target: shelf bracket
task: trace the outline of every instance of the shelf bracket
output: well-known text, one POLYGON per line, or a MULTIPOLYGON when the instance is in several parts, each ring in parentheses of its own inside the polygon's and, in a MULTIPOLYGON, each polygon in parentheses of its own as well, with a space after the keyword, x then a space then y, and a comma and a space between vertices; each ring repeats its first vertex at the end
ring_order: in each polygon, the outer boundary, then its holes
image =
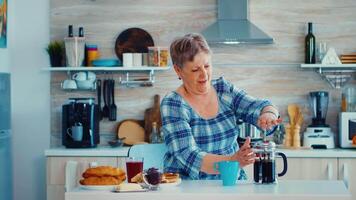
POLYGON ((355 71, 356 70, 350 69, 346 70, 344 69, 334 70, 328 69, 324 69, 320 67, 320 68, 317 69, 317 71, 322 77, 324 79, 334 88, 340 89, 341 88, 352 78, 355 71))
POLYGON ((150 70, 148 76, 149 77, 140 77, 132 76, 132 73, 128 72, 125 73, 125 77, 124 78, 120 77, 119 79, 119 83, 127 86, 128 87, 132 85, 148 86, 152 86, 155 81, 155 77, 154 70, 150 70))

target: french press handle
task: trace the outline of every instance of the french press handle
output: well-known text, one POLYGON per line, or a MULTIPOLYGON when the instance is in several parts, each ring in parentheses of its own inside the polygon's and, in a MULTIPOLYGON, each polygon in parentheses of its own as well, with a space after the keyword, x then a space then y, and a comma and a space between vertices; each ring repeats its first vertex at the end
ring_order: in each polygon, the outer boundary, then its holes
POLYGON ((283 176, 286 174, 288 168, 287 159, 286 155, 284 153, 280 152, 276 152, 276 154, 282 157, 283 161, 283 167, 284 165, 283 170, 282 172, 278 174, 278 177, 283 176))

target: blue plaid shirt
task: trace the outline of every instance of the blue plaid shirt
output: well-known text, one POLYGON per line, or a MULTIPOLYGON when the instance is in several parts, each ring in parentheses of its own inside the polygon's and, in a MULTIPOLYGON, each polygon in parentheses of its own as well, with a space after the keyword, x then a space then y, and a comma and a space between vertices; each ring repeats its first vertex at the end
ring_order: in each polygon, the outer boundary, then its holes
MULTIPOLYGON (((164 97, 161 104, 162 131, 168 150, 164 159, 164 171, 179 173, 185 179, 220 179, 219 175, 206 174, 200 170, 203 157, 208 153, 222 155, 232 155, 239 149, 237 141, 238 134, 237 121, 239 119, 252 124, 256 124, 261 111, 266 106, 271 105, 270 101, 256 99, 248 95, 243 91, 235 87, 223 78, 212 80, 212 85, 217 92, 219 107, 218 113, 216 117, 208 119, 202 119, 183 98, 177 92, 171 92, 164 97)), ((243 170, 240 170, 240 179, 244 179, 245 174, 243 170)))

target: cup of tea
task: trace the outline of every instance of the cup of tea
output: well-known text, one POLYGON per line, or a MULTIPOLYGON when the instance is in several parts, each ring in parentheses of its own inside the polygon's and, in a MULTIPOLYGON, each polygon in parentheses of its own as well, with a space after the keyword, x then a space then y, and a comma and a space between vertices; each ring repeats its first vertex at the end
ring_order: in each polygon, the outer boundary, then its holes
POLYGON ((218 162, 215 162, 214 165, 214 170, 218 171, 220 174, 223 184, 223 186, 232 186, 236 184, 238 170, 239 168, 239 163, 236 161, 222 161, 218 162))
POLYGON ((126 159, 126 165, 127 179, 129 183, 131 183, 131 179, 139 173, 143 172, 143 158, 141 157, 129 157, 127 158, 126 159))
POLYGON ((67 134, 75 141, 82 141, 83 135, 83 126, 79 123, 78 123, 67 129, 67 134))

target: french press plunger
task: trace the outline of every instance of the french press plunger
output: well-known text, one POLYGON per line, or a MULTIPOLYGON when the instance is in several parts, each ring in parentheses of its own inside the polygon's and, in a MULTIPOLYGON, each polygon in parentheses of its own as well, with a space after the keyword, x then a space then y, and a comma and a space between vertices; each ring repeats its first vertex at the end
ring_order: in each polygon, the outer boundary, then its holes
POLYGON ((287 160, 286 155, 280 152, 275 152, 275 146, 276 148, 275 142, 263 140, 265 141, 260 141, 255 144, 254 147, 254 151, 256 155, 255 161, 254 164, 254 182, 256 183, 267 184, 274 183, 276 182, 275 167, 275 155, 279 155, 282 157, 284 166, 282 172, 278 174, 279 177, 285 175, 287 171, 287 160))

